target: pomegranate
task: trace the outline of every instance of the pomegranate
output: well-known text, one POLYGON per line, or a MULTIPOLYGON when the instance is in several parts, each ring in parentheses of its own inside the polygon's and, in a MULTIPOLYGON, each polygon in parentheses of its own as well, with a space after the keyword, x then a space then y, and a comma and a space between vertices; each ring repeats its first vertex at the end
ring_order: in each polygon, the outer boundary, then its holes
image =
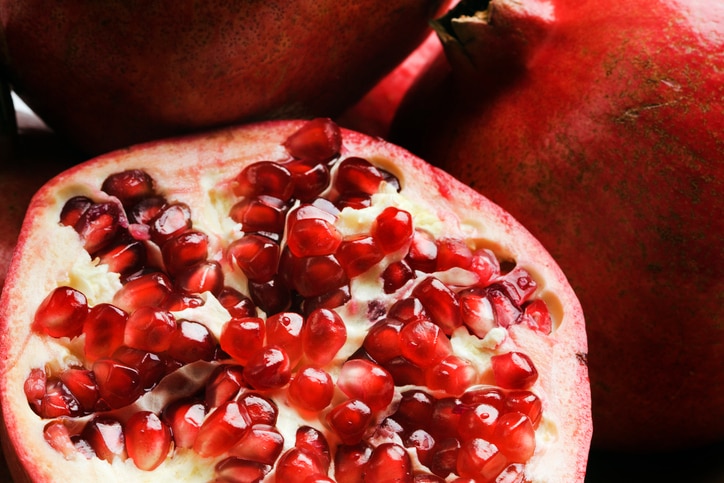
POLYGON ((560 263, 582 301, 589 335, 595 446, 617 449, 670 449, 724 440, 724 385, 724 363, 721 295, 724 291, 723 193, 724 185, 724 114, 720 106, 724 93, 724 3, 698 0, 607 2, 493 0, 466 2, 436 23, 449 60, 448 75, 438 70, 422 77, 402 109, 391 138, 481 191, 524 223, 560 263))
POLYGON ((384 481, 437 481, 476 477, 476 481, 583 481, 591 432, 584 321, 577 301, 562 272, 538 242, 510 216, 471 189, 405 151, 381 140, 340 128, 327 118, 308 121, 272 121, 138 146, 107 154, 69 169, 42 187, 30 204, 0 303, 3 338, 0 374, 4 448, 16 481, 61 481, 67 478, 124 481, 384 481))
POLYGON ((231 3, 224 1, 202 3, 170 1, 149 5, 75 1, 49 5, 36 1, 3 0, 0 4, 0 30, 4 44, 0 62, 18 93, 51 127, 87 152, 96 153, 173 134, 250 119, 339 114, 413 50, 429 32, 428 21, 444 4, 444 0, 362 1, 352 6, 333 1, 231 3))

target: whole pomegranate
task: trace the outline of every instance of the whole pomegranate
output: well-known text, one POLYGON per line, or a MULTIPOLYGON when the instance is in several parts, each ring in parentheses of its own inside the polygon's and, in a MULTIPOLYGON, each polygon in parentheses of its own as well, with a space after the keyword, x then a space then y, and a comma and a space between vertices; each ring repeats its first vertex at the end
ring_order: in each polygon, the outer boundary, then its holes
POLYGON ((1 0, 0 5, 0 70, 6 70, 17 92, 40 117, 87 152, 96 153, 163 136, 251 119, 340 114, 419 44, 429 32, 428 21, 444 4, 446 0, 361 0, 353 4, 328 0, 281 1, 275 0, 125 2, 77 0, 49 3, 33 0, 1 0))
POLYGON ((87 481, 442 482, 583 481, 591 432, 585 329, 580 307, 562 272, 541 245, 513 218, 473 190, 398 147, 319 118, 309 121, 272 121, 115 151, 65 171, 40 189, 30 204, 0 303, 0 398, 4 423, 2 442, 16 481, 87 481))
POLYGON ((654 449, 698 445, 724 438, 724 350, 724 304, 724 197, 724 3, 695 0, 610 2, 562 0, 518 2, 497 0, 466 2, 436 23, 449 60, 445 71, 430 72, 439 82, 420 79, 395 124, 393 139, 474 187, 520 219, 560 263, 581 301, 587 321, 595 433, 594 445, 619 449, 654 449))

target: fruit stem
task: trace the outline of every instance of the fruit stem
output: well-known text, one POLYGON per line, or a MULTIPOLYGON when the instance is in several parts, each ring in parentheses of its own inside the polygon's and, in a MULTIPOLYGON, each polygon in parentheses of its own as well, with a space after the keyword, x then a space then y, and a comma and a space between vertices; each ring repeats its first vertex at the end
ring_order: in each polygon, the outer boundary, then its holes
POLYGON ((0 73, 0 160, 5 160, 9 159, 14 146, 18 128, 11 92, 10 86, 6 79, 0 73))

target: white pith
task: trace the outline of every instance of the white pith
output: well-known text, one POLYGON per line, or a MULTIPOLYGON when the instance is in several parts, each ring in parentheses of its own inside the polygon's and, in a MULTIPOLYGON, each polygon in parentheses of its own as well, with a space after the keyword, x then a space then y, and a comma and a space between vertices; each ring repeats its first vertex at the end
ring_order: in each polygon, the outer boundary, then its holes
MULTIPOLYGON (((37 465, 32 476, 37 481, 61 481, 71 478, 77 481, 211 481, 216 459, 203 459, 186 450, 178 450, 153 472, 138 471, 131 460, 108 462, 79 456, 68 462, 43 441, 43 421, 29 408, 22 385, 32 367, 50 367, 57 369, 79 363, 83 340, 55 340, 35 335, 29 329, 35 309, 52 288, 69 283, 85 293, 91 305, 110 301, 120 285, 118 277, 91 261, 72 229, 58 225, 58 215, 66 198, 80 193, 98 199, 97 186, 110 173, 136 167, 146 170, 156 181, 158 190, 170 200, 185 202, 191 207, 194 227, 210 235, 210 258, 222 260, 225 247, 241 235, 240 228, 226 216, 235 199, 229 193, 229 181, 248 163, 264 159, 287 159, 281 143, 297 124, 274 130, 254 127, 217 134, 194 144, 178 143, 171 147, 158 144, 107 156, 62 175, 36 197, 19 248, 0 306, 0 320, 7 325, 1 345, 8 355, 2 362, 2 403, 6 426, 14 429, 9 435, 21 460, 37 465), (175 183, 173 193, 165 184, 168 178, 175 183)), ((518 349, 530 355, 541 375, 532 390, 543 400, 544 418, 536 432, 536 452, 526 471, 530 481, 575 481, 564 476, 576 474, 574 450, 566 446, 571 440, 584 441, 582 435, 566 433, 579 425, 565 424, 567 418, 585 418, 587 407, 585 372, 575 354, 586 352, 585 339, 571 336, 582 324, 576 300, 552 260, 526 232, 496 206, 456 184, 451 199, 430 168, 401 150, 370 139, 345 139, 343 155, 360 155, 395 174, 403 186, 401 196, 386 190, 375 196, 373 207, 355 212, 344 210, 337 227, 344 233, 364 232, 381 208, 393 204, 412 212, 415 225, 436 234, 463 237, 476 247, 489 247, 503 258, 510 257, 530 272, 539 285, 536 296, 546 300, 554 320, 553 335, 546 337, 519 326, 495 329, 483 341, 460 330, 452 336, 455 352, 474 361, 483 383, 490 382, 489 356, 518 349), (574 340, 561 343, 565 336, 574 340), (530 254, 542 255, 531 260, 530 254)), ((351 281, 352 301, 337 309, 347 325, 348 341, 328 368, 334 379, 338 365, 360 346, 370 324, 367 315, 367 301, 382 299, 385 306, 409 294, 414 282, 390 296, 383 293, 379 276, 384 263, 351 281)), ((285 448, 291 448, 300 419, 324 431, 333 445, 334 439, 322 422, 323 415, 301 415, 285 403, 283 391, 275 391, 274 396, 280 411, 277 425, 285 438, 285 448)), ((204 306, 175 314, 178 318, 202 321, 216 336, 229 315, 211 295, 206 293, 204 306)), ((162 407, 169 396, 161 386, 142 398, 139 404, 154 409, 162 407)), ((246 293, 244 276, 237 270, 226 270, 225 283, 246 293)), ((199 379, 210 370, 207 364, 197 364, 187 370, 199 379)), ((402 256, 394 253, 387 261, 402 256)), ((335 402, 344 396, 338 392, 335 402)))

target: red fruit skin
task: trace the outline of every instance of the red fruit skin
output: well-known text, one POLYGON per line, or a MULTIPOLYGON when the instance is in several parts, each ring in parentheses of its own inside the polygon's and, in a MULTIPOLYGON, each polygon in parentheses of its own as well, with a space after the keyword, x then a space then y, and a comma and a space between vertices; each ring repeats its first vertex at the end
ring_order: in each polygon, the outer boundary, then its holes
POLYGON ((410 52, 429 34, 428 20, 445 4, 445 0, 363 0, 352 5, 343 2, 312 0, 302 2, 268 1, 260 2, 179 2, 174 0, 134 5, 109 1, 98 2, 72 1, 48 5, 41 1, 3 0, 0 4, 0 30, 4 31, 4 52, 0 59, 18 93, 41 118, 87 152, 95 154, 134 143, 244 120, 264 118, 334 116, 356 101, 410 52))
POLYGON ((533 232, 561 265, 582 302, 587 321, 594 418, 594 446, 622 450, 650 450, 691 446, 724 439, 724 418, 718 417, 724 404, 724 371, 724 311, 721 296, 724 291, 724 197, 724 114, 720 106, 724 93, 724 3, 701 0, 637 0, 621 3, 566 0, 518 2, 504 0, 490 3, 490 21, 461 23, 458 35, 469 46, 465 53, 449 34, 443 33, 449 65, 424 74, 405 100, 391 139, 453 174, 508 210, 533 232))

